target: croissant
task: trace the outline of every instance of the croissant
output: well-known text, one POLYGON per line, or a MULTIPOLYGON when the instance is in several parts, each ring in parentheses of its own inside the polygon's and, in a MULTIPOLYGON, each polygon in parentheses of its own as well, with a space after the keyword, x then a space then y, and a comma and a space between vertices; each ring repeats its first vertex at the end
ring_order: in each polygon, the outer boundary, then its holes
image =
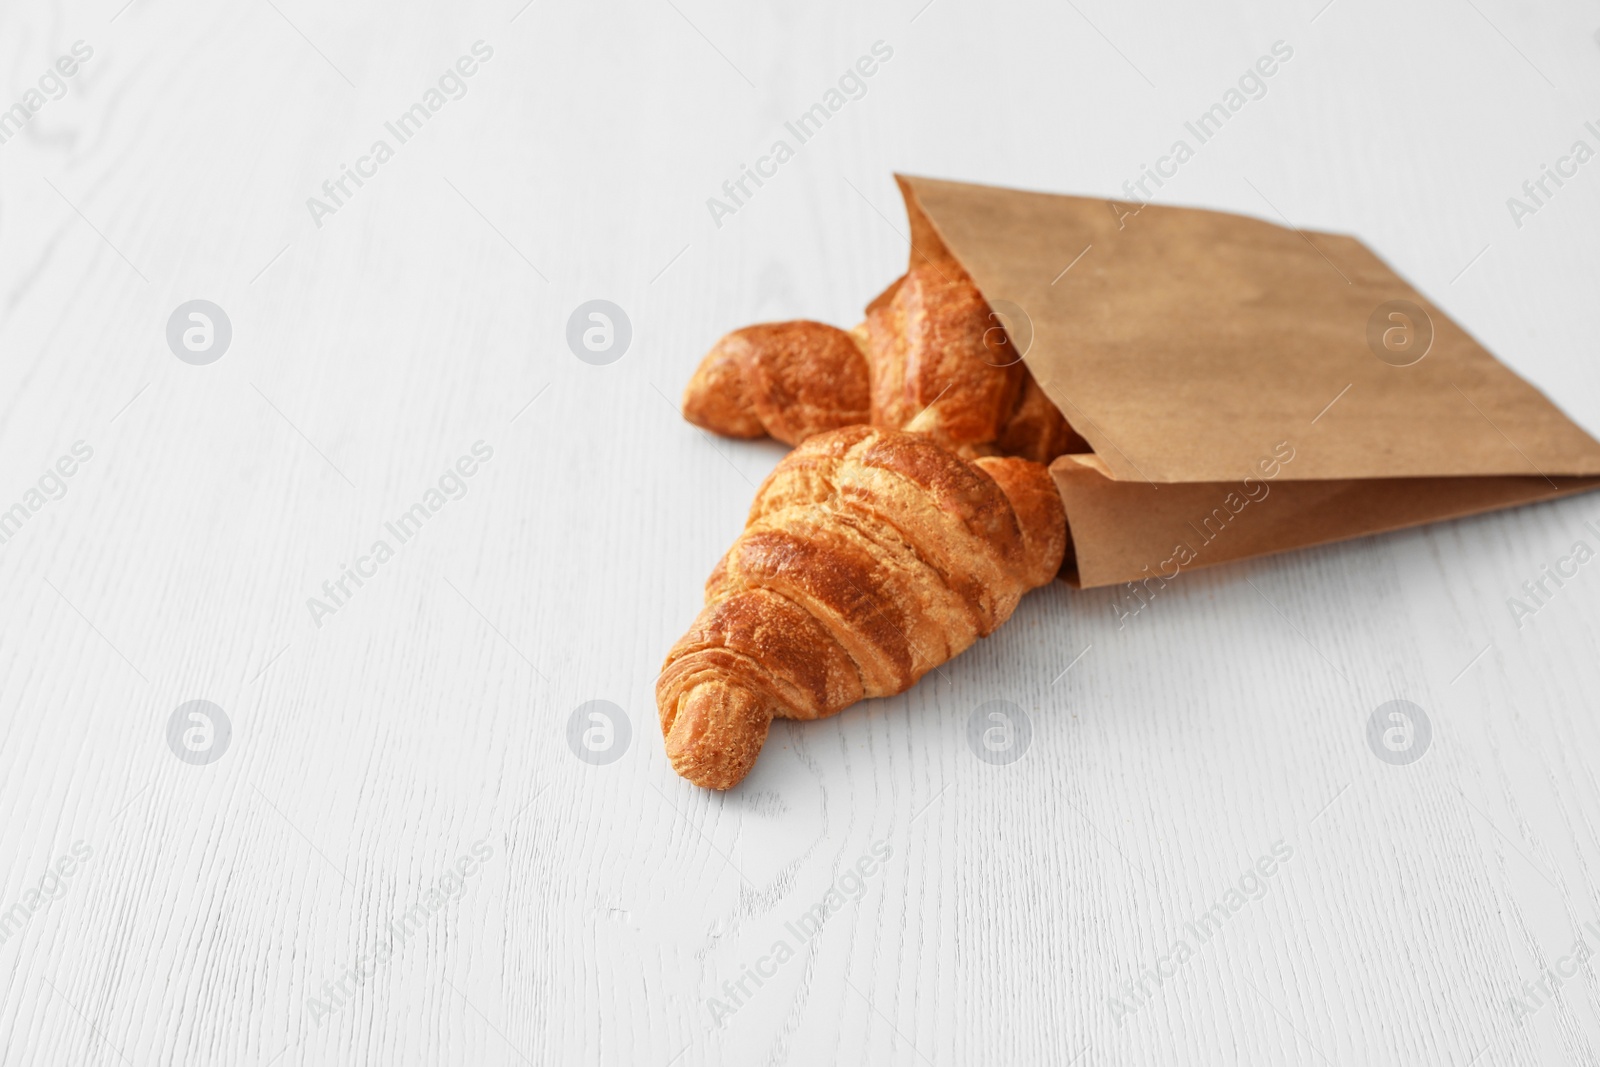
POLYGON ((791 446, 816 433, 871 421, 870 397, 866 358, 856 336, 820 322, 793 321, 745 327, 723 336, 702 361, 684 394, 683 413, 689 422, 725 436, 740 438, 773 437, 791 446))
POLYGON ((1050 582, 1060 568, 1068 537, 1059 492, 1044 466, 1020 458, 986 457, 970 461, 923 435, 854 425, 812 436, 782 460, 759 489, 744 529, 707 581, 705 608, 667 657, 655 691, 666 749, 675 771, 692 782, 711 789, 730 789, 749 773, 775 717, 808 720, 831 716, 860 699, 898 694, 1008 620, 1024 592, 1050 582))
POLYGON ((850 332, 805 320, 746 327, 724 336, 703 360, 684 392, 683 413, 691 423, 724 435, 745 438, 768 435, 793 445, 816 433, 869 421, 873 426, 926 433, 968 458, 999 453, 1045 462, 1067 452, 1088 450, 1030 375, 1000 322, 968 275, 951 260, 916 266, 870 305, 866 320, 850 332))

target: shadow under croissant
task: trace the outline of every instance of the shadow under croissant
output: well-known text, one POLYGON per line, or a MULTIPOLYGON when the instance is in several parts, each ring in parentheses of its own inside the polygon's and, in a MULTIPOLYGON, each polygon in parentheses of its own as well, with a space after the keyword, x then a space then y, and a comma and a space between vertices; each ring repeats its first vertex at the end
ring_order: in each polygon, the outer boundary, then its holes
POLYGON ((1046 467, 1015 457, 985 457, 970 461, 921 435, 856 425, 810 438, 781 462, 759 489, 745 528, 707 582, 705 608, 667 657, 656 691, 667 753, 677 773, 705 788, 729 789, 748 775, 776 717, 807 720, 831 716, 862 699, 899 694, 1008 620, 1024 592, 1053 581, 1063 562, 1067 540, 1064 509, 1046 467))

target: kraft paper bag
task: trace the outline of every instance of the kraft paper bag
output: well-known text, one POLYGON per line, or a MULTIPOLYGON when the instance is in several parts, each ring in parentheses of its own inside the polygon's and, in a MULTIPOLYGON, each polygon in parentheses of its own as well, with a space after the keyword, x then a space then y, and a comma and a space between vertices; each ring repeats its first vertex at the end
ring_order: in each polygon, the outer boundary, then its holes
POLYGON ((1600 444, 1353 237, 1292 229, 1259 219, 1208 210, 1135 204, 899 176, 911 226, 911 263, 964 268, 990 303, 1034 377, 1093 453, 1060 457, 1051 467, 1065 504, 1076 556, 1074 583, 1085 587, 1171 579, 1184 570, 1562 496, 1600 486, 1600 444))

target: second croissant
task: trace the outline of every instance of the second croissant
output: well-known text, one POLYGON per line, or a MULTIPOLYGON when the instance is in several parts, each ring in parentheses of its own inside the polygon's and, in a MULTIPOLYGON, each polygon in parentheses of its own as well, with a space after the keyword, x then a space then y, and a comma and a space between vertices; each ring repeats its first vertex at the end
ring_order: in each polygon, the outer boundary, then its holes
POLYGON ((950 259, 915 266, 869 306, 866 320, 850 331, 807 320, 749 326, 724 336, 704 359, 684 392, 683 411, 688 421, 724 436, 747 438, 769 436, 794 445, 815 434, 855 424, 923 433, 963 456, 1010 455, 1047 463, 1058 455, 1089 450, 1028 372, 1006 331, 969 276, 950 259))

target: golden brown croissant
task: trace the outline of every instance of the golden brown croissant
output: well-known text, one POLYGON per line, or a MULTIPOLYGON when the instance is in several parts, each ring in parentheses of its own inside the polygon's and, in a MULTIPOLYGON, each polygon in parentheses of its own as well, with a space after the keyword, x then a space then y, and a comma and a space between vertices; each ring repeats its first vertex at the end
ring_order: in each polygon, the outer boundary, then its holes
POLYGON ((729 789, 749 773, 774 717, 809 720, 832 715, 860 699, 899 693, 1009 619, 1023 593, 1051 581, 1061 564, 1067 537, 1063 508, 1053 481, 1044 466, 1017 458, 985 457, 970 462, 922 435, 856 426, 811 437, 781 461, 758 491, 743 532, 716 567, 706 585, 706 607, 667 657, 655 690, 667 752, 676 772, 704 788, 729 789))
POLYGON ((879 427, 926 433, 968 457, 1002 452, 1044 462, 1066 452, 1088 450, 1033 379, 999 321, 967 274, 950 259, 913 268, 870 305, 866 320, 849 333, 818 322, 800 321, 749 327, 725 336, 704 359, 685 390, 683 410, 689 422, 733 438, 769 435, 792 444, 818 432, 868 421, 879 427))
POLYGON ((952 267, 929 264, 912 269, 870 307, 865 325, 873 377, 872 402, 874 425, 926 432, 943 443, 959 447, 993 443, 1016 405, 1026 370, 979 291, 964 274, 955 274, 952 267))
POLYGON ((684 394, 683 413, 689 422, 729 437, 756 438, 768 435, 792 445, 816 433, 869 421, 870 401, 867 362, 853 335, 823 323, 802 320, 745 327, 723 337, 702 361, 684 394))

